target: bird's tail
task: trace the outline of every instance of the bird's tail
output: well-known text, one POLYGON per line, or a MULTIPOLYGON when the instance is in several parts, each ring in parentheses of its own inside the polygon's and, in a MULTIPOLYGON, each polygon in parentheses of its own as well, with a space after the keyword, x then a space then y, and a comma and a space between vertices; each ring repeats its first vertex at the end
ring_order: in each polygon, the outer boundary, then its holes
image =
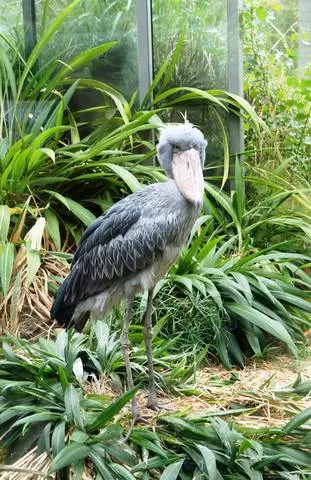
POLYGON ((76 325, 73 319, 74 312, 76 307, 76 303, 72 303, 65 299, 66 288, 68 280, 68 276, 60 286, 57 292, 52 306, 51 313, 51 318, 56 321, 61 325, 68 329, 76 325))

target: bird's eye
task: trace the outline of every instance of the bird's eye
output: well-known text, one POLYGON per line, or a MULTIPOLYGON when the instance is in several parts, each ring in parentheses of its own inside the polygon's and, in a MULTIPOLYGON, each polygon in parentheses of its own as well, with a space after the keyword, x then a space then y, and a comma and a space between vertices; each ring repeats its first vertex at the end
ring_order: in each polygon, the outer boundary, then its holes
POLYGON ((179 145, 173 145, 173 150, 176 151, 180 151, 181 150, 179 145))

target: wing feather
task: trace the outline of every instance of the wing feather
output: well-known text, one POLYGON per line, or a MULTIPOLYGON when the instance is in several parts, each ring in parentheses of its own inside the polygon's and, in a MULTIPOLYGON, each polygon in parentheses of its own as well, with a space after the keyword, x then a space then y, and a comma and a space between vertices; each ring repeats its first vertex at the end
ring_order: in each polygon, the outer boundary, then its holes
MULTIPOLYGON (((162 188, 162 184, 152 185, 121 200, 93 223, 85 232, 82 237, 73 259, 71 272, 59 288, 50 314, 60 323, 70 327, 76 306, 81 302, 99 293, 121 281, 125 281, 130 278, 136 273, 153 264, 156 258, 171 244, 180 245, 184 242, 183 218, 181 214, 185 210, 184 200, 173 192, 172 201, 168 201, 168 196, 162 196, 158 193, 162 188)), ((169 191, 167 185, 163 183, 165 191, 169 191)))
POLYGON ((136 206, 130 210, 128 208, 116 209, 117 203, 112 213, 110 211, 94 222, 85 233, 75 254, 69 278, 65 285, 64 302, 76 303, 84 300, 102 291, 114 282, 120 279, 129 277, 133 274, 153 264, 157 255, 163 252, 175 233, 176 223, 162 215, 149 216, 144 213, 136 206))

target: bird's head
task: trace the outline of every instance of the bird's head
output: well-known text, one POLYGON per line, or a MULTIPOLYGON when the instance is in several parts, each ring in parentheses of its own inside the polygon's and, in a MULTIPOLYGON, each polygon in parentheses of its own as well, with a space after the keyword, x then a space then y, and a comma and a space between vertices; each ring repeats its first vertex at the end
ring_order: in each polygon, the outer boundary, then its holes
POLYGON ((168 126, 161 128, 160 137, 157 147, 158 160, 169 178, 173 178, 182 195, 190 202, 195 205, 201 205, 204 191, 204 185, 203 170, 205 159, 205 151, 207 142, 202 133, 190 123, 188 122, 182 124, 168 126))

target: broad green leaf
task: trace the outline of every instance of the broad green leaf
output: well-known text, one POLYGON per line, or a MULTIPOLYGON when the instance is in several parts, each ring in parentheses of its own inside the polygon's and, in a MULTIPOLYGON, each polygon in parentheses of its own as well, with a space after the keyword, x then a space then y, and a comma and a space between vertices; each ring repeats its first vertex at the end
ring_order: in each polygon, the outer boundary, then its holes
POLYGON ((240 305, 236 303, 226 305, 228 310, 236 315, 241 317, 250 322, 279 339, 286 343, 288 347, 297 358, 297 348, 294 343, 291 337, 286 329, 283 324, 277 322, 266 315, 262 313, 248 305, 240 305))
POLYGON ((114 472, 118 474, 118 478, 120 477, 121 479, 126 480, 135 480, 135 477, 130 473, 128 469, 126 469, 123 465, 115 463, 111 463, 110 466, 110 467, 114 472))
POLYGON ((73 443, 61 450, 56 456, 53 460, 50 466, 48 473, 52 473, 62 469, 63 468, 76 463, 80 460, 90 455, 90 448, 86 445, 73 442, 73 443))
POLYGON ((215 338, 214 342, 217 348, 217 351, 220 358, 223 364, 227 370, 231 370, 231 364, 228 353, 225 336, 223 335, 218 331, 216 331, 215 338))
POLYGON ((64 400, 66 411, 67 416, 69 421, 75 423, 75 425, 81 429, 83 429, 83 422, 80 409, 80 397, 78 392, 72 384, 71 384, 66 388, 64 396, 64 400))
POLYGON ((252 304, 253 296, 248 280, 247 276, 242 274, 238 272, 232 272, 232 275, 241 287, 241 292, 242 290, 244 294, 247 299, 249 304, 252 304))
POLYGON ((80 357, 79 357, 74 361, 72 369, 76 377, 79 382, 82 382, 84 378, 84 374, 83 363, 80 357))
POLYGON ((30 147, 34 150, 38 150, 38 154, 42 154, 39 149, 49 138, 59 134, 60 133, 64 132, 70 129, 70 126, 59 126, 55 127, 52 127, 48 129, 45 130, 41 133, 31 142, 30 147))
POLYGON ((146 107, 150 101, 150 103, 152 99, 151 96, 156 87, 165 73, 166 70, 169 64, 170 59, 170 55, 163 63, 158 70, 142 102, 142 107, 146 107))
POLYGON ((55 165, 55 154, 54 150, 53 150, 50 148, 41 147, 39 150, 40 151, 49 157, 53 162, 55 165))
POLYGON ((50 208, 45 211, 45 216, 47 224, 47 229, 50 236, 57 250, 61 250, 61 239, 60 235, 59 222, 57 217, 55 213, 50 208))
POLYGON ((58 419, 60 415, 57 413, 46 412, 42 412, 40 413, 32 414, 20 419, 15 422, 14 422, 13 426, 15 426, 27 424, 32 423, 50 421, 48 420, 54 421, 58 419))
POLYGON ((200 452, 203 458, 206 470, 207 471, 209 480, 217 480, 217 476, 216 459, 214 454, 210 449, 203 445, 197 444, 196 446, 200 452))
POLYGON ((234 225, 237 230, 240 244, 242 244, 242 232, 240 223, 237 215, 233 208, 232 203, 230 197, 223 192, 218 189, 213 185, 205 181, 205 190, 224 208, 231 217, 234 223, 234 225))
POLYGON ((133 192, 134 192, 142 188, 142 186, 135 176, 128 170, 125 168, 121 166, 116 164, 106 163, 106 166, 115 173, 122 178, 122 179, 131 190, 133 192))
POLYGON ((220 90, 208 90, 209 94, 213 96, 220 97, 222 102, 231 104, 243 110, 248 114, 254 125, 259 134, 259 127, 263 128, 264 130, 269 132, 268 128, 264 121, 258 116, 254 109, 247 100, 240 96, 231 92, 220 90))
POLYGON ((17 99, 21 93, 26 79, 32 67, 37 60, 45 46, 53 35, 59 28, 66 18, 81 0, 75 0, 71 3, 59 13, 55 20, 51 23, 49 27, 45 32, 40 38, 33 49, 27 61, 24 69, 19 83, 18 88, 17 99))
POLYGON ((104 427, 108 421, 112 420, 113 417, 131 400, 136 393, 140 386, 136 386, 122 395, 115 401, 110 404, 98 417, 88 428, 89 431, 97 430, 104 427))
POLYGON ((115 442, 109 441, 101 441, 100 443, 92 445, 92 451, 101 456, 105 457, 107 452, 111 456, 117 461, 128 466, 132 467, 137 464, 137 460, 135 456, 124 449, 123 445, 119 445, 115 442))
POLYGON ((14 261, 15 257, 15 253, 14 244, 8 242, 0 246, 0 277, 3 294, 6 295, 10 287, 10 282, 12 274, 14 261))
POLYGON ((164 77, 163 81, 162 88, 165 88, 171 80, 174 70, 178 67, 178 63, 182 52, 182 49, 184 44, 185 36, 183 32, 179 37, 175 48, 170 57, 171 57, 169 63, 165 69, 164 72, 164 77))
POLYGON ((188 277, 180 275, 173 275, 172 278, 173 281, 183 285, 191 294, 193 290, 193 285, 192 281, 188 277))
POLYGON ((95 465, 97 470, 101 475, 104 480, 115 480, 115 476, 112 476, 109 467, 104 458, 95 453, 91 450, 90 453, 90 457, 95 465))
POLYGON ((96 217, 90 211, 74 200, 71 199, 62 195, 57 192, 49 191, 47 191, 49 194, 58 200, 68 208, 68 210, 72 211, 76 217, 80 219, 86 226, 88 226, 96 220, 96 217))
POLYGON ((89 63, 94 59, 99 57, 117 45, 116 41, 112 42, 108 42, 83 51, 83 52, 79 54, 62 67, 53 80, 49 83, 48 87, 48 91, 49 91, 56 87, 61 81, 63 79, 74 71, 83 66, 89 63))
POLYGON ((161 457, 157 456, 154 456, 145 461, 139 463, 130 471, 134 472, 137 472, 142 470, 151 469, 163 468, 163 467, 172 463, 176 460, 176 455, 170 455, 166 458, 161 457))
POLYGON ((0 242, 3 241, 7 241, 10 223, 10 210, 8 206, 6 205, 0 205, 0 242))
POLYGON ((45 176, 47 177, 37 178, 33 177, 33 178, 29 183, 30 186, 43 186, 56 184, 59 185, 62 183, 68 183, 68 181, 69 181, 67 177, 59 177, 57 176, 53 177, 45 176))
POLYGON ((39 35, 41 38, 46 29, 46 22, 48 17, 49 5, 49 0, 44 0, 42 16, 39 31, 39 35))
POLYGON ((180 461, 175 462, 167 466, 163 472, 160 478, 160 480, 177 480, 178 476, 184 462, 184 460, 180 460, 180 461))
POLYGON ((133 432, 130 437, 133 441, 133 442, 150 451, 153 452, 161 457, 166 458, 167 458, 167 454, 165 450, 159 446, 153 441, 147 439, 143 437, 141 438, 135 433, 133 432))
MULTIPOLYGON (((186 91, 191 93, 187 99, 191 98, 192 99, 202 99, 207 100, 211 103, 220 106, 222 109, 227 110, 224 104, 215 96, 207 91, 196 88, 190 87, 177 87, 166 90, 155 97, 153 104, 155 105, 161 102, 171 96, 175 97, 177 93, 185 92, 186 91)), ((182 103, 180 102, 184 99, 180 96, 175 99, 166 105, 182 103)))
POLYGON ((227 333, 229 338, 227 348, 230 354, 231 358, 242 368, 244 367, 244 360, 242 351, 240 346, 235 336, 230 333, 231 334, 227 333))
MULTIPOLYGON (((110 85, 100 81, 88 78, 86 79, 79 79, 79 85, 88 88, 92 88, 100 92, 104 95, 107 95, 112 98, 122 118, 124 123, 120 129, 125 128, 130 124, 130 120, 131 114, 128 103, 123 95, 119 91, 115 89, 110 85)), ((147 114, 150 118, 156 112, 147 112, 147 114)), ((69 82, 64 81, 65 84, 68 83, 70 84, 71 80, 67 81, 69 82)), ((104 150, 104 148, 100 148, 99 152, 104 150)), ((127 137, 128 140, 130 138, 130 134, 127 137)), ((116 133, 115 130, 112 135, 116 133)), ((105 142, 106 138, 102 141, 105 142)), ((109 137, 109 135, 106 136, 109 137)))
POLYGON ((311 419, 311 407, 309 407, 289 421, 282 429, 286 434, 288 434, 306 423, 311 419))
POLYGON ((51 445, 54 459, 58 454, 60 452, 65 448, 65 434, 66 436, 65 429, 65 422, 64 422, 57 424, 54 428, 51 441, 51 445))
POLYGON ((265 20, 267 17, 267 12, 266 8, 260 6, 256 8, 256 14, 257 18, 261 21, 265 21, 265 20))

